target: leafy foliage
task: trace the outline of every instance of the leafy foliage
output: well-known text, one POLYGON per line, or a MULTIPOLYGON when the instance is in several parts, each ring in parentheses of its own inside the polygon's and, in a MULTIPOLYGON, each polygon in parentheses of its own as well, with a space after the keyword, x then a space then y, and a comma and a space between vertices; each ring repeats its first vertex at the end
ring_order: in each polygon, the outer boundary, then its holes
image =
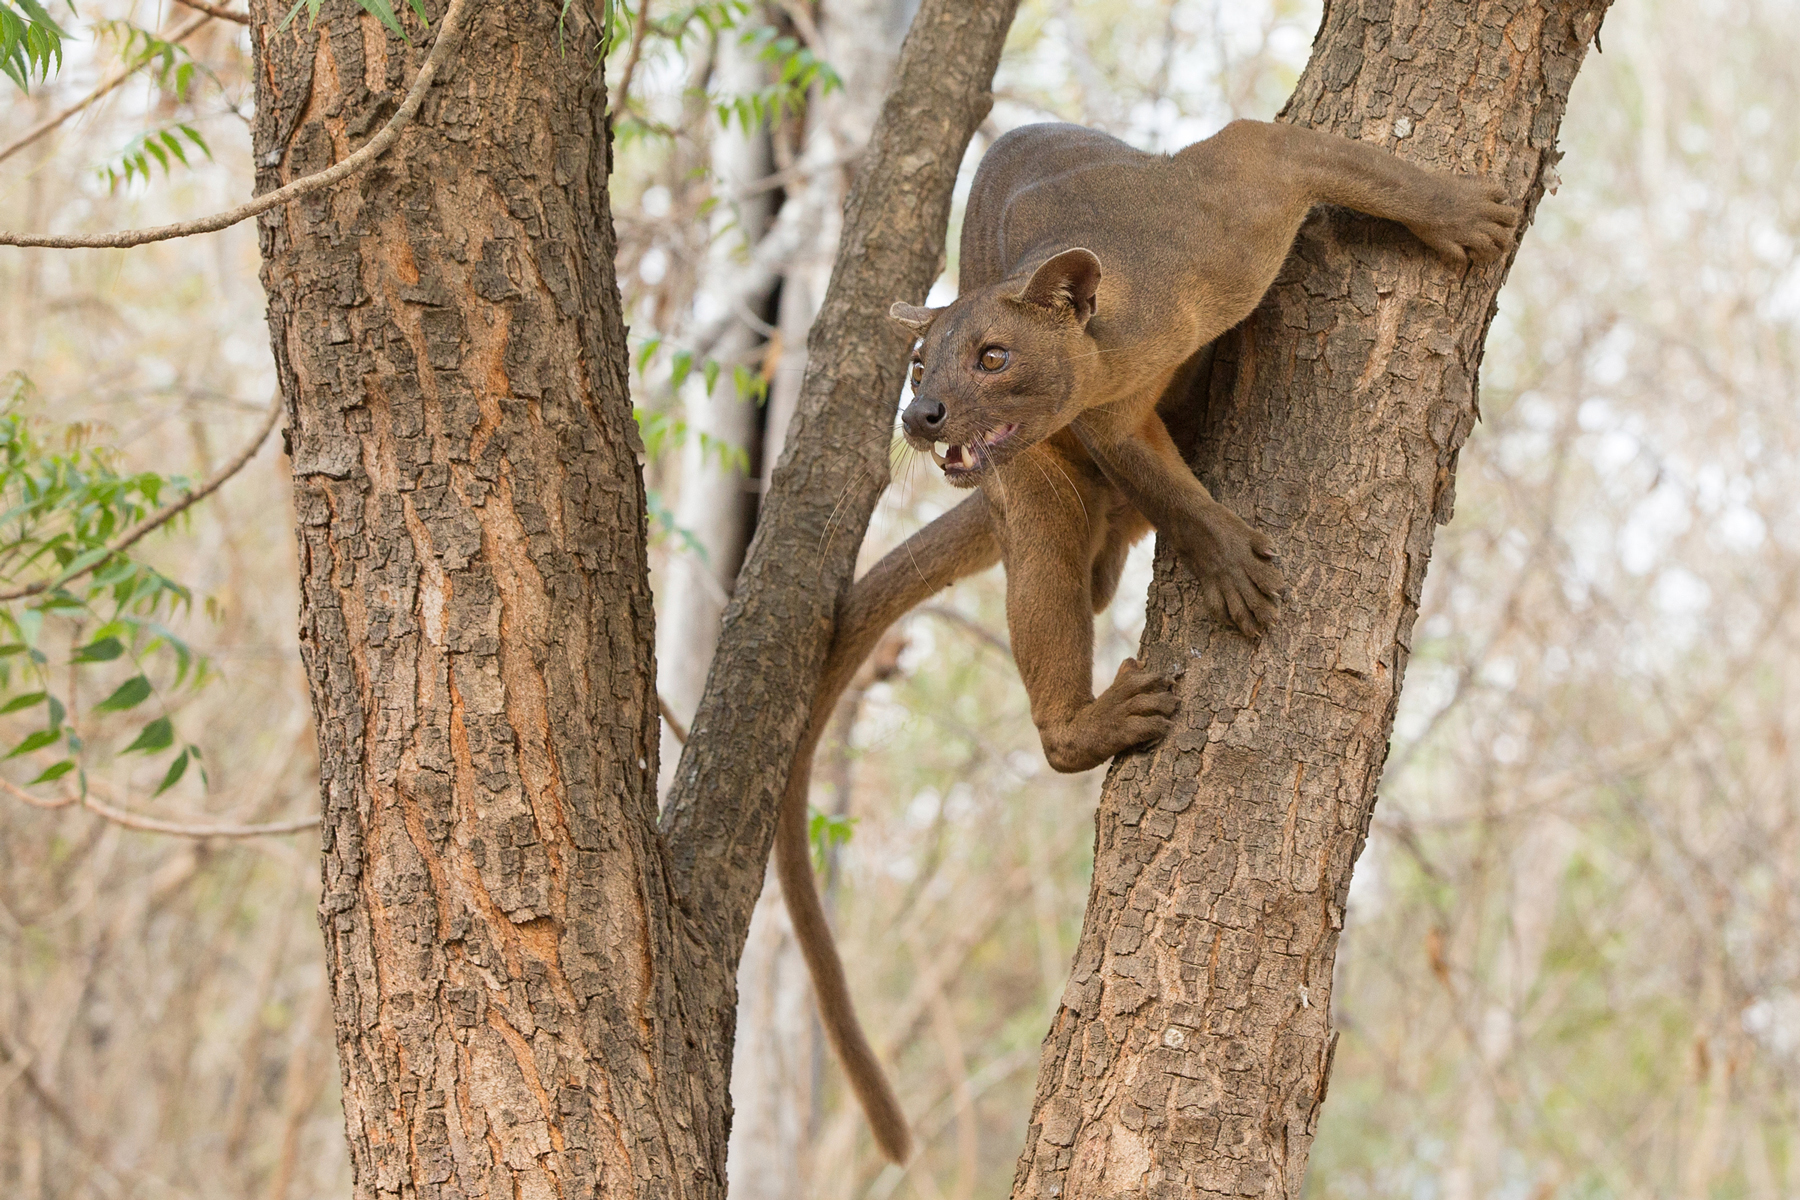
MULTIPOLYGON (((0 603, 0 714, 37 726, 0 755, 4 759, 61 751, 31 782, 49 782, 78 771, 85 788, 84 733, 110 715, 165 708, 143 723, 119 753, 157 755, 175 745, 175 728, 165 704, 172 693, 201 686, 210 676, 208 664, 162 622, 167 615, 192 604, 189 589, 110 545, 121 533, 156 509, 167 492, 183 487, 185 481, 148 472, 123 474, 108 451, 85 446, 85 429, 68 426, 47 439, 25 412, 32 393, 28 380, 16 373, 6 377, 0 407, 0 587, 7 595, 0 603), (77 687, 87 679, 109 689, 83 720, 74 710, 77 687)), ((198 748, 187 744, 168 768, 158 792, 174 785, 200 756, 198 748)))
POLYGON ((722 124, 729 128, 735 121, 746 134, 765 125, 778 125, 787 114, 798 110, 815 83, 823 94, 842 88, 842 80, 832 67, 793 37, 783 35, 773 26, 761 26, 744 32, 740 39, 743 45, 756 48, 761 61, 771 66, 772 81, 751 93, 715 96, 714 108, 722 124))
POLYGON ((116 159, 96 169, 96 173, 107 182, 109 191, 114 191, 122 183, 129 184, 134 177, 149 181, 153 163, 162 167, 165 175, 169 173, 172 159, 185 167, 190 165, 184 140, 210 160, 212 156, 209 147, 200 133, 189 124, 178 123, 146 131, 134 137, 116 159))
POLYGON ((815 870, 824 871, 827 859, 832 850, 848 843, 853 836, 857 818, 829 813, 809 805, 808 836, 812 848, 815 870))
POLYGON ((189 100, 195 75, 202 70, 185 47, 129 21, 102 20, 94 24, 96 36, 118 41, 120 58, 127 69, 148 69, 158 87, 172 94, 177 102, 189 100))
POLYGON ((31 78, 34 74, 40 79, 47 79, 53 69, 61 69, 63 32, 37 0, 0 0, 0 68, 20 89, 28 92, 31 78))

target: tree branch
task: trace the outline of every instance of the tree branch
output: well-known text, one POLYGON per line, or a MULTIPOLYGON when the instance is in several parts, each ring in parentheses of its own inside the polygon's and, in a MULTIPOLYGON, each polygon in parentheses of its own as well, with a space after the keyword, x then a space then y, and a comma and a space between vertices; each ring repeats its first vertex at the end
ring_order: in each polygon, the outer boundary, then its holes
POLYGON ((132 813, 102 802, 89 792, 47 800, 34 796, 18 785, 0 778, 0 790, 33 807, 52 810, 69 807, 80 807, 116 824, 139 831, 197 838, 242 838, 296 833, 317 827, 321 821, 318 815, 285 821, 257 824, 176 822, 132 813))
POLYGON ((992 78, 1017 0, 924 0, 911 27, 849 200, 832 281, 808 339, 809 363, 795 416, 724 624, 708 683, 670 792, 665 817, 677 887, 709 926, 707 941, 734 962, 763 879, 781 794, 818 684, 841 590, 849 583, 870 512, 889 478, 886 435, 899 391, 907 337, 885 314, 892 300, 921 298, 940 270, 952 187, 971 136, 990 108, 992 78))
POLYGON ((228 9, 198 0, 176 0, 183 6, 201 13, 224 20, 247 26, 252 23, 248 14, 228 9))
POLYGON ((95 235, 73 236, 28 235, 0 232, 0 245, 43 248, 126 248, 221 230, 306 195, 333 185, 367 167, 392 145, 417 113, 438 71, 461 42, 464 19, 472 6, 472 0, 453 0, 441 23, 437 39, 399 109, 370 141, 339 163, 256 198, 247 203, 213 216, 157 227, 95 235))
MULTIPOLYGON (((121 553, 150 533, 214 492, 243 468, 255 455, 267 438, 283 409, 281 395, 277 392, 264 421, 256 434, 237 456, 217 471, 199 487, 174 503, 158 510, 122 535, 110 548, 113 553, 121 553)), ((64 585, 96 569, 106 560, 102 559, 80 570, 0 592, 0 603, 20 599, 64 585)))

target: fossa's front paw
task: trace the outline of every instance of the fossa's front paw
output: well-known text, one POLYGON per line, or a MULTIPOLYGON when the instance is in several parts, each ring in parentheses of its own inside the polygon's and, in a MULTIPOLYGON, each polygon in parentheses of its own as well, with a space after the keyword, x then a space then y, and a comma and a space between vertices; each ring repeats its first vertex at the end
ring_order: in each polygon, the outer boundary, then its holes
POLYGON ((1455 262, 1475 261, 1484 262, 1499 256, 1512 247, 1520 211, 1510 203, 1506 189, 1494 181, 1444 175, 1436 178, 1438 186, 1424 216, 1408 226, 1430 247, 1455 262))
POLYGON ((1072 773, 1087 770, 1132 747, 1161 740, 1169 731, 1179 702, 1174 693, 1174 677, 1141 667, 1134 658, 1123 661, 1112 684, 1071 721, 1043 727, 1040 731, 1047 761, 1058 772, 1072 773))
POLYGON ((1254 637, 1275 623, 1286 587, 1271 541, 1221 505, 1200 519, 1185 525, 1176 538, 1176 553, 1198 579, 1205 608, 1214 619, 1229 622, 1247 637, 1254 637))

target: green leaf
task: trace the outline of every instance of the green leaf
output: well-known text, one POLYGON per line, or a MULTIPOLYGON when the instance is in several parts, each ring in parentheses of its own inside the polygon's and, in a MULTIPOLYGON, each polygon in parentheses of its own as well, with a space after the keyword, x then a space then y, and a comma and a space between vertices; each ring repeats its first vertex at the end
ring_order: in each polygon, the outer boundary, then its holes
POLYGON ((702 370, 707 395, 710 397, 715 387, 721 371, 721 365, 717 360, 709 358, 703 364, 702 370))
POLYGON ((145 675, 139 674, 124 682, 106 699, 94 706, 95 712, 112 712, 128 710, 147 699, 152 693, 151 683, 145 675))
POLYGON ((126 754, 135 752, 154 753, 168 748, 173 743, 173 727, 169 718, 161 717, 144 726, 137 738, 121 752, 126 754))
POLYGON ((74 759, 64 759, 48 767, 35 778, 31 780, 30 784, 37 784, 55 781, 75 768, 77 764, 74 759))
POLYGON ((47 699, 47 692, 39 691, 18 696, 0 707, 0 715, 6 715, 33 707, 47 699))
POLYGON ((61 735, 58 729, 44 729, 27 736, 4 757, 8 759, 37 750, 58 740, 61 735))
POLYGON ((61 727, 66 716, 66 710, 64 704, 52 694, 48 700, 49 728, 56 729, 61 727))
POLYGON ((71 659, 71 663, 93 663, 111 661, 120 657, 125 651, 124 645, 117 637, 106 636, 77 649, 71 659))
POLYGON ((161 795, 177 783, 183 776, 188 766, 190 755, 189 750, 184 749, 182 753, 172 762, 162 781, 153 793, 153 797, 161 795))
POLYGON ((693 364, 693 355, 692 351, 684 349, 677 351, 672 357, 671 390, 679 390, 691 372, 693 364))

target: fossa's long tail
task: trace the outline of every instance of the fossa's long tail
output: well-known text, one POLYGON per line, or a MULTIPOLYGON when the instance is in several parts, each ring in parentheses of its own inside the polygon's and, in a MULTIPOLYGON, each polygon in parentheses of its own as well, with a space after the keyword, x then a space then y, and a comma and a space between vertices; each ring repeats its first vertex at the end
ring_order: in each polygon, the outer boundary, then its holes
POLYGON ((911 1154, 911 1133, 898 1099, 856 1015, 843 967, 817 890, 809 845, 807 803, 813 754, 843 691, 888 627, 917 604, 955 580, 993 564, 1000 558, 983 495, 976 494, 922 529, 882 559, 852 586, 842 608, 805 735, 798 748, 781 804, 774 849, 777 873, 798 942, 806 961, 826 1034, 866 1115, 882 1152, 894 1163, 903 1163, 911 1154))

